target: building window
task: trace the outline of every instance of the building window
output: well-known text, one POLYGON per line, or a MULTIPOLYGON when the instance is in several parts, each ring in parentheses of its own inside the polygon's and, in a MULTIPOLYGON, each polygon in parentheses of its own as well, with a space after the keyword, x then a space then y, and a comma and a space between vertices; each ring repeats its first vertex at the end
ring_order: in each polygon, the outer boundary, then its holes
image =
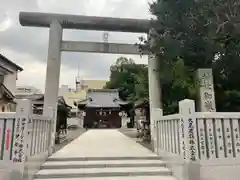
POLYGON ((2 106, 2 112, 5 112, 5 106, 2 106))

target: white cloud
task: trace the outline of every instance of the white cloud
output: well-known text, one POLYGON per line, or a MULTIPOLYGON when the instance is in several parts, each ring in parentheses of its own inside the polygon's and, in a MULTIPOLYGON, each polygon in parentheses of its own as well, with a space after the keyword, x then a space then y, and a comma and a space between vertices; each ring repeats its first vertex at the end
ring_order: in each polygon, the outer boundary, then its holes
MULTIPOLYGON (((88 15, 97 16, 107 16, 129 18, 149 18, 149 16, 147 0, 68 0, 70 1, 62 0, 17 0, 9 0, 7 1, 1 2, 0 17, 0 52, 8 58, 18 64, 24 67, 24 71, 19 74, 18 84, 23 85, 31 85, 43 90, 44 89, 48 40, 48 30, 43 28, 25 27, 20 26, 18 19, 19 11, 44 12, 70 14, 88 15)), ((109 67, 120 55, 87 54, 87 53, 62 53, 62 60, 60 84, 69 84, 69 86, 75 86, 75 77, 77 74, 77 67, 80 66, 80 74, 85 78, 94 79, 107 79, 109 76, 109 67)), ((102 41, 102 32, 87 31, 65 30, 63 39, 85 41, 102 41)), ((109 42, 136 43, 140 34, 124 33, 116 32, 110 32, 109 42)), ((131 57, 136 60, 136 63, 147 63, 146 57, 141 59, 139 56, 125 56, 127 57, 131 57)))
POLYGON ((3 11, 0 9, 0 32, 6 31, 6 30, 10 28, 13 23, 11 18, 10 18, 8 13, 3 11))

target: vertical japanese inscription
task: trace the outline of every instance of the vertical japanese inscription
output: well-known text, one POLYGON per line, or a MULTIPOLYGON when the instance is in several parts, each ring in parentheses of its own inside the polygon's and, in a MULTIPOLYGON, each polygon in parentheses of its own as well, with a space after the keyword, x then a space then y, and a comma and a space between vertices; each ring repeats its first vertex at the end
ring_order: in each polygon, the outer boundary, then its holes
POLYGON ((224 119, 224 134, 226 151, 225 153, 227 157, 232 157, 233 155, 233 150, 232 145, 233 141, 232 136, 231 130, 232 131, 230 123, 230 119, 224 119))
POLYGON ((186 153, 185 144, 185 140, 184 137, 185 139, 184 130, 184 122, 183 118, 181 118, 180 123, 180 141, 182 154, 184 159, 186 159, 186 153))
POLYGON ((199 136, 200 134, 199 140, 200 144, 200 148, 201 158, 205 157, 206 155, 205 139, 205 133, 203 128, 201 126, 199 130, 200 131, 199 136))
POLYGON ((233 122, 233 133, 234 145, 236 156, 239 156, 240 150, 240 139, 239 128, 238 123, 239 119, 234 119, 232 120, 233 122))
POLYGON ((16 126, 15 136, 13 151, 13 162, 15 163, 19 163, 24 161, 24 141, 25 131, 26 119, 24 118, 17 118, 16 121, 17 119, 16 126))
POLYGON ((214 90, 213 81, 212 70, 210 69, 198 69, 198 77, 200 85, 200 95, 201 105, 200 105, 202 113, 203 112, 215 112, 216 110, 215 103, 215 99, 214 90))
POLYGON ((213 123, 212 119, 206 119, 207 136, 208 140, 209 152, 208 151, 209 155, 209 158, 213 157, 214 159, 216 156, 216 152, 214 136, 214 130, 213 123))
POLYGON ((189 153, 190 153, 189 156, 191 160, 195 161, 196 159, 196 150, 195 146, 196 144, 194 134, 194 128, 193 119, 189 118, 188 121, 188 139, 189 153))

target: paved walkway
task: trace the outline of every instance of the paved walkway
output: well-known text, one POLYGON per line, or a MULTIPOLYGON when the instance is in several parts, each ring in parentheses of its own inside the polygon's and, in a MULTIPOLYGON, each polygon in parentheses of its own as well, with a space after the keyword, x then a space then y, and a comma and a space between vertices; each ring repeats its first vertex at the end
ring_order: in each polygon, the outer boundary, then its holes
POLYGON ((121 133, 117 130, 90 130, 85 133, 57 152, 50 157, 47 162, 43 164, 40 171, 36 175, 36 179, 59 180, 66 180, 70 178, 73 180, 81 180, 85 179, 98 180, 144 180, 142 179, 154 180, 158 179, 163 180, 176 180, 171 175, 171 171, 165 167, 165 163, 161 161, 159 157, 155 154, 121 133))
POLYGON ((86 130, 82 128, 77 128, 79 129, 68 130, 66 140, 62 142, 59 144, 55 144, 54 148, 54 152, 57 152, 58 151, 67 145, 75 139, 77 138, 86 131, 86 130))
POLYGON ((97 157, 102 157, 131 156, 157 156, 149 150, 136 143, 131 139, 127 137, 121 133, 117 130, 89 130, 89 131, 85 133, 59 151, 55 153, 52 157, 94 157, 99 156, 97 157))

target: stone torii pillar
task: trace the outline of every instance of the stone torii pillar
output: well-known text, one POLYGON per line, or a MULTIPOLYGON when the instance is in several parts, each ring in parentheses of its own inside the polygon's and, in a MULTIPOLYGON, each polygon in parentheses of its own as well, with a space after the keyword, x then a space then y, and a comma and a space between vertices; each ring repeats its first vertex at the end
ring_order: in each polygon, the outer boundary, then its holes
MULTIPOLYGON (((158 71, 159 63, 155 55, 151 53, 149 53, 148 58, 148 67, 149 85, 149 102, 151 109, 156 108, 162 108, 161 93, 160 76, 158 71)), ((155 41, 150 37, 151 33, 154 33, 154 31, 152 28, 149 32, 148 37, 150 45, 151 47, 155 41)))
POLYGON ((54 21, 50 24, 49 35, 49 45, 48 52, 47 65, 46 78, 45 85, 44 106, 43 115, 47 116, 51 116, 55 119, 58 100, 59 80, 60 75, 61 57, 61 48, 62 34, 63 30, 59 22, 58 21, 54 21))
POLYGON ((44 100, 43 115, 45 116, 52 117, 54 122, 53 123, 52 132, 51 137, 52 135, 51 149, 49 149, 49 151, 50 155, 53 151, 53 147, 55 139, 57 111, 58 100, 59 82, 60 77, 61 55, 61 47, 62 35, 63 31, 62 27, 58 21, 54 21, 50 24, 49 35, 49 45, 48 49, 47 68, 46 72, 45 89, 44 100))
MULTIPOLYGON (((156 122, 158 119, 161 114, 162 116, 162 108, 161 93, 160 76, 158 71, 159 63, 155 55, 151 53, 149 53, 148 58, 148 70, 149 90, 149 96, 150 116, 150 124, 151 136, 151 140, 154 151, 156 151, 157 147, 155 146, 157 145, 156 140, 156 122), (158 113, 160 109, 161 113, 158 113)), ((149 35, 148 39, 149 39, 150 46, 153 45, 154 41, 150 36, 153 31, 151 28, 148 35, 149 35)))

